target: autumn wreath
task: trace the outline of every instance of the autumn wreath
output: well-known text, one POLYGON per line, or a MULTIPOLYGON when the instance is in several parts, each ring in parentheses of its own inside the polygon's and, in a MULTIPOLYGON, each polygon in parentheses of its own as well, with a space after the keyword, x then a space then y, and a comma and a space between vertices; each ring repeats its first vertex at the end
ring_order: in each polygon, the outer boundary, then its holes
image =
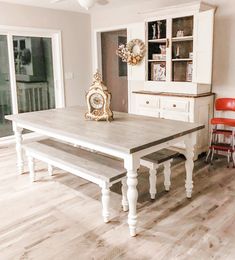
POLYGON ((144 57, 145 55, 146 50, 144 42, 138 39, 133 39, 135 40, 132 40, 125 45, 123 44, 119 46, 117 51, 116 52, 117 55, 121 58, 123 62, 127 62, 130 65, 136 65, 140 63, 144 57))

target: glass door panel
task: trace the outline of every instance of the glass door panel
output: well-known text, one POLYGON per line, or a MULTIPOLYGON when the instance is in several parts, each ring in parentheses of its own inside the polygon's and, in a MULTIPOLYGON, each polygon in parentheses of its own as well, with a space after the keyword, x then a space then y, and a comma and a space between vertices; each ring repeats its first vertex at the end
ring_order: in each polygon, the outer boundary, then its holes
POLYGON ((156 21, 153 21, 148 23, 148 80, 151 81, 166 81, 166 50, 168 43, 168 41, 166 37, 166 30, 167 32, 166 25, 166 20, 160 20, 156 21))
POLYGON ((13 134, 11 121, 5 120, 5 116, 11 114, 12 114, 12 110, 11 91, 10 79, 9 66, 8 45, 7 40, 7 36, 4 35, 0 35, 0 138, 3 137, 9 136, 13 134))
POLYGON ((17 93, 18 107, 18 112, 20 113, 44 110, 55 108, 55 100, 54 77, 53 70, 52 47, 52 43, 50 38, 35 37, 13 36, 14 59, 16 78, 17 93))
POLYGON ((188 82, 192 82, 193 64, 193 15, 188 17, 184 17, 178 18, 173 19, 172 24, 172 81, 188 82))

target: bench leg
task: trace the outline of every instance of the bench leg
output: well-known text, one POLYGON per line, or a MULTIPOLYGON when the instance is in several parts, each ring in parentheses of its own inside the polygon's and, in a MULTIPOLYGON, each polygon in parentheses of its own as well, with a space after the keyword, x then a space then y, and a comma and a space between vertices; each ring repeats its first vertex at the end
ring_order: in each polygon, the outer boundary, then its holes
POLYGON ((29 169, 30 177, 31 182, 35 182, 36 181, 35 168, 35 162, 33 157, 31 156, 27 156, 28 158, 28 165, 29 169))
POLYGON ((150 187, 149 192, 152 200, 153 199, 154 201, 157 191, 156 187, 157 177, 157 173, 158 165, 154 164, 153 164, 151 168, 149 170, 149 183, 150 187))
POLYGON ((164 163, 164 182, 165 190, 168 191, 170 190, 171 182, 171 164, 172 160, 170 160, 164 163))
POLYGON ((123 210, 124 212, 128 211, 129 206, 128 208, 127 190, 127 178, 123 178, 122 181, 122 202, 123 210))
POLYGON ((103 207, 102 212, 103 218, 105 223, 108 223, 109 221, 109 215, 110 217, 109 208, 110 194, 110 190, 108 185, 106 184, 102 186, 102 205, 103 207))
POLYGON ((53 166, 49 164, 48 165, 48 170, 49 176, 53 176, 53 166))

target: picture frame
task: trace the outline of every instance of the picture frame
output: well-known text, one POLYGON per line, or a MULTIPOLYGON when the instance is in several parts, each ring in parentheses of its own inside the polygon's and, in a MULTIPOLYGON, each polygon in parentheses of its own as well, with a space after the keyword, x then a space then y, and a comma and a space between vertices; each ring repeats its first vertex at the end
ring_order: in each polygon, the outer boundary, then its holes
POLYGON ((151 67, 151 80, 156 81, 165 81, 166 79, 166 64, 163 62, 152 62, 151 67))
POLYGON ((186 73, 186 81, 188 82, 192 82, 193 70, 193 63, 192 62, 188 62, 187 64, 186 73))

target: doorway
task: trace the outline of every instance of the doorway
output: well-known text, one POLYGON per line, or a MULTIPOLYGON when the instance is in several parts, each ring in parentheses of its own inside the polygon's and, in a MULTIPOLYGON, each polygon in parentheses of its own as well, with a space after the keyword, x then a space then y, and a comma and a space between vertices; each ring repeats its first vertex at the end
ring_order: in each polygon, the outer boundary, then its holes
POLYGON ((6 115, 51 109, 57 107, 64 107, 64 94, 63 81, 59 74, 62 68, 62 62, 59 43, 57 36, 59 35, 47 31, 45 36, 41 36, 43 32, 37 33, 26 33, 22 32, 12 33, 9 31, 4 32, 0 30, 0 140, 13 136, 12 126, 11 122, 5 119, 6 115))
POLYGON ((109 91, 112 95, 111 106, 112 111, 124 112, 128 112, 128 91, 127 68, 127 64, 123 62, 116 54, 116 49, 117 51, 119 45, 126 44, 127 40, 127 30, 117 30, 115 31, 101 32, 101 48, 102 66, 102 70, 103 80, 109 91))

